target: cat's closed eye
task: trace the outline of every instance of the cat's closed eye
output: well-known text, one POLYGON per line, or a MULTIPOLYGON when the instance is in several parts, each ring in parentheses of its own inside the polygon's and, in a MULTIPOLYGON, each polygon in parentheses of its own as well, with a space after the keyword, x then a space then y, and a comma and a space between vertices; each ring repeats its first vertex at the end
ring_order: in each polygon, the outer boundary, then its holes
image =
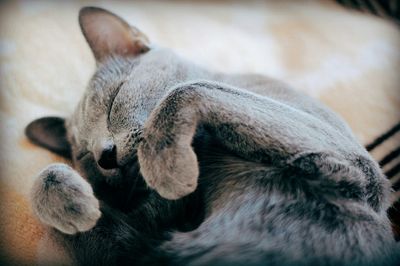
POLYGON ((120 91, 122 86, 124 83, 125 82, 121 82, 117 87, 111 94, 110 99, 110 103, 108 108, 107 115, 108 123, 111 123, 110 119, 110 115, 113 107, 114 105, 115 100, 118 95, 119 91, 120 91))

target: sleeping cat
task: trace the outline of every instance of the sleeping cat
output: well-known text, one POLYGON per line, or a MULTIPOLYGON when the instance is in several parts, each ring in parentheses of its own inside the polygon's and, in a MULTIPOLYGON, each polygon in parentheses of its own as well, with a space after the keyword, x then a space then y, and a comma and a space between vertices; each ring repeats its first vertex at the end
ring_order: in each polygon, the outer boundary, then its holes
POLYGON ((72 159, 75 170, 65 164, 51 164, 39 174, 32 189, 32 203, 35 214, 65 246, 76 264, 87 265, 396 265, 394 239, 386 213, 388 207, 389 185, 376 163, 354 137, 346 124, 327 108, 312 99, 289 88, 284 83, 259 75, 231 75, 212 72, 186 61, 167 49, 151 48, 146 37, 117 16, 101 8, 87 7, 80 10, 79 21, 84 35, 95 56, 98 67, 74 113, 69 118, 47 117, 33 121, 26 129, 27 136, 34 142, 54 152, 72 159))

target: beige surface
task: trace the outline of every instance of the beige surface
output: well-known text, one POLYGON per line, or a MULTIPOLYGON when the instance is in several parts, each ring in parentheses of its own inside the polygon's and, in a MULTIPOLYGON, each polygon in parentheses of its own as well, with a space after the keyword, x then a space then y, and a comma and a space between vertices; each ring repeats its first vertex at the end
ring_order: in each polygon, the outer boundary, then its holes
MULTIPOLYGON (((400 32, 396 26, 377 18, 346 10, 328 1, 245 1, 239 2, 213 1, 197 2, 171 1, 91 2, 82 1, 70 3, 29 1, 25 2, 14 1, 0 5, 0 75, 1 101, 0 112, 2 153, 0 155, 2 204, 0 226, 2 251, 20 265, 36 263, 58 256, 48 244, 43 232, 31 215, 27 196, 35 174, 47 164, 62 159, 29 143, 23 135, 24 126, 33 119, 45 115, 67 115, 74 107, 94 69, 94 60, 81 34, 77 21, 78 10, 82 6, 90 4, 110 9, 141 29, 158 45, 171 47, 180 54, 202 65, 228 72, 254 72, 266 74, 285 80, 300 90, 320 99, 344 117, 362 143, 366 143, 396 123, 400 117, 400 32)), ((400 142, 397 134, 396 139, 386 145, 386 152, 400 142)), ((385 151, 381 149, 373 154, 379 159, 385 151)))

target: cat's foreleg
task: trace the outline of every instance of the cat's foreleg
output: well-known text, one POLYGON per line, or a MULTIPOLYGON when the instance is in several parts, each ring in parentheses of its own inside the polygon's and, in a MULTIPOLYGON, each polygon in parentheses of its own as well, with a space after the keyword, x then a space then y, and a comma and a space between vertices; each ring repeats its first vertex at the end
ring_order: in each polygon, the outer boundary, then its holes
POLYGON ((99 207, 99 201, 95 198, 91 186, 74 170, 66 164, 52 164, 45 168, 38 176, 34 182, 31 192, 31 199, 33 212, 41 222, 66 234, 74 234, 78 232, 86 231, 94 227, 101 214, 99 207))
MULTIPOLYGON (((78 265, 134 265, 142 260, 155 243, 148 234, 140 232, 129 224, 130 218, 125 214, 108 206, 105 202, 99 202, 95 197, 91 187, 77 172, 67 165, 63 164, 52 164, 43 170, 38 176, 34 182, 31 193, 32 206, 34 213, 43 224, 49 226, 52 238, 65 247, 72 260, 78 265)), ((153 225, 147 224, 145 212, 138 219, 148 227, 153 225)))
POLYGON ((143 140, 139 145, 138 154, 141 171, 148 185, 158 191, 161 196, 170 199, 176 199, 188 194, 195 190, 199 173, 196 155, 191 146, 192 140, 198 126, 202 125, 210 130, 214 137, 227 149, 249 160, 285 162, 295 156, 327 150, 339 150, 342 143, 327 125, 316 117, 269 98, 260 96, 219 83, 200 81, 180 85, 172 89, 151 114, 144 127, 143 140))

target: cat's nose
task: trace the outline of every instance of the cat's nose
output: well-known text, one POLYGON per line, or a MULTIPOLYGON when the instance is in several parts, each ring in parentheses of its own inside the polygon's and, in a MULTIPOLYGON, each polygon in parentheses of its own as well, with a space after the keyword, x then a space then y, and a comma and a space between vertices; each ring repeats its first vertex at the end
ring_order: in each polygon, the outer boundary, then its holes
POLYGON ((116 148, 115 144, 111 144, 104 147, 98 160, 98 164, 101 168, 106 169, 113 169, 118 167, 117 160, 116 148))

